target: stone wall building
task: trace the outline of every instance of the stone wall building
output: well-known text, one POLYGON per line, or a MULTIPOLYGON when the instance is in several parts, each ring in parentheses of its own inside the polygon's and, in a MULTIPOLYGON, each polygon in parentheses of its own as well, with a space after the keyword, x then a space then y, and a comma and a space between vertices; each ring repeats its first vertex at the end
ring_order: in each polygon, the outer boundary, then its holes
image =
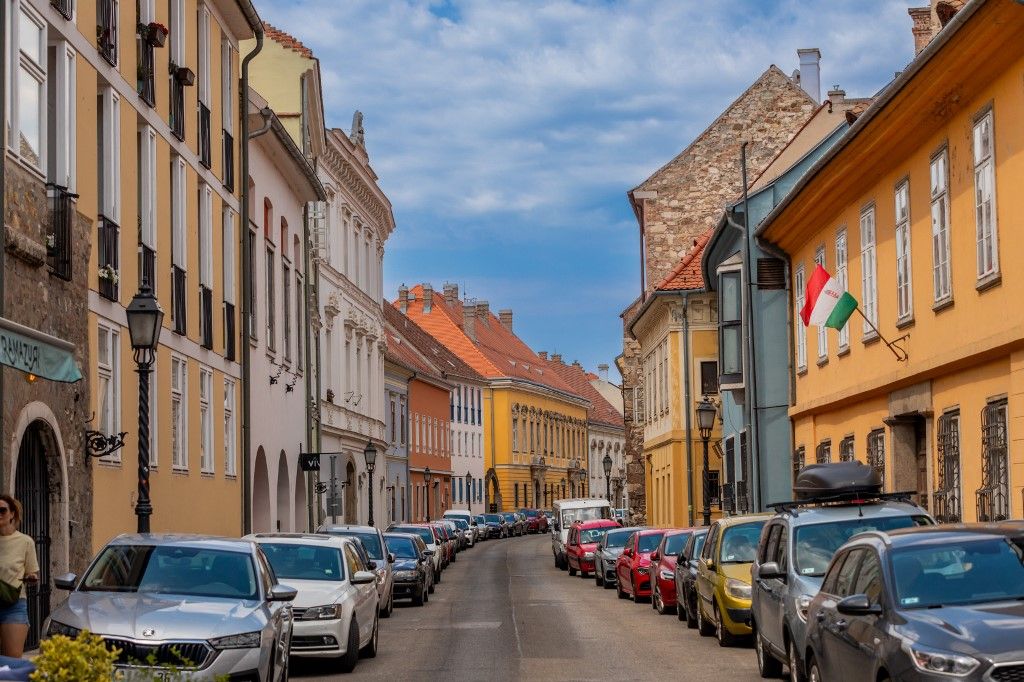
POLYGON ((616 360, 623 377, 625 427, 627 436, 626 467, 627 490, 634 521, 643 521, 646 503, 644 487, 645 467, 642 461, 643 428, 633 421, 634 401, 644 400, 639 363, 640 350, 628 329, 654 285, 663 280, 679 263, 698 237, 714 227, 726 205, 741 193, 740 155, 741 143, 747 142, 748 176, 755 178, 809 119, 820 99, 818 49, 800 50, 801 69, 790 78, 773 64, 735 100, 683 151, 627 194, 639 225, 641 264, 639 275, 640 296, 623 311, 624 335, 623 354, 616 360))

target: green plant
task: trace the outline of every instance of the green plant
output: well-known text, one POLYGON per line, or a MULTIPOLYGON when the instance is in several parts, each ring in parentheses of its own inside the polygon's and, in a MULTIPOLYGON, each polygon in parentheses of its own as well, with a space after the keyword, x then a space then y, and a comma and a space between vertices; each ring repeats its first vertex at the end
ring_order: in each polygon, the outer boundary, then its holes
POLYGON ((34 682, 107 682, 114 677, 114 664, 119 652, 115 650, 108 650, 102 638, 83 630, 75 639, 61 635, 53 636, 43 641, 40 646, 40 654, 35 660, 36 669, 29 678, 34 682))

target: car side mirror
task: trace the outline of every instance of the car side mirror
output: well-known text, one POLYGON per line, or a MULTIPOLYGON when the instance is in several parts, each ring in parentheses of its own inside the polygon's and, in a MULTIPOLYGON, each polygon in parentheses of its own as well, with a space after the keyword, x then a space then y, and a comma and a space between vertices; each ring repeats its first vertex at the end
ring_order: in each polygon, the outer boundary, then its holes
POLYGON ((627 557, 632 557, 633 553, 632 549, 628 548, 627 548, 623 550, 623 555, 627 557))
POLYGON ((839 601, 836 606, 837 611, 841 614, 848 615, 878 615, 882 613, 882 609, 880 604, 872 603, 866 594, 856 594, 844 598, 839 601))
POLYGON ((659 555, 656 551, 651 554, 650 559, 653 563, 659 560, 659 555))
POLYGON ((297 597, 297 590, 294 588, 279 584, 277 584, 272 586, 268 595, 268 601, 273 602, 291 602, 297 597))
POLYGON ((54 584, 57 588, 62 590, 71 591, 75 589, 77 581, 77 575, 73 573, 65 573, 54 578, 54 584))
POLYGON ((716 567, 715 568, 715 563, 713 560, 707 559, 709 560, 705 560, 704 564, 707 570, 710 571, 714 571, 716 567))
POLYGON ((427 549, 422 552, 423 557, 424 556, 425 556, 429 557, 434 555, 435 553, 433 550, 427 549))
POLYGON ((377 562, 373 560, 369 560, 367 564, 367 568, 370 570, 376 570, 377 568, 377 562))
POLYGON ((373 583, 376 579, 375 575, 370 571, 356 571, 353 575, 350 580, 351 583, 356 585, 373 583))
POLYGON ((757 576, 760 580, 780 579, 784 580, 786 576, 784 572, 781 569, 777 562, 772 561, 770 562, 765 562, 758 567, 757 576))
POLYGON ((388 563, 395 563, 396 558, 394 554, 389 552, 388 557, 388 563))

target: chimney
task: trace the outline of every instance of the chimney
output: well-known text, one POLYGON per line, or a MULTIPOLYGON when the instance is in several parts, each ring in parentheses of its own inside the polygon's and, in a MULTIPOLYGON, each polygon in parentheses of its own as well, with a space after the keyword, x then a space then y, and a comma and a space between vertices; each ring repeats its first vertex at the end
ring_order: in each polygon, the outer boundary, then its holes
POLYGON ((443 286, 443 294, 446 305, 450 306, 450 307, 455 305, 459 298, 459 288, 457 284, 449 283, 445 282, 443 286))
POLYGON ((404 284, 399 287, 398 292, 400 307, 400 309, 403 314, 407 314, 408 310, 409 294, 409 288, 404 284))
POLYGON ((828 94, 830 106, 830 112, 835 111, 837 107, 842 106, 845 101, 845 90, 841 89, 837 84, 832 89, 828 91, 828 94))
POLYGON ((489 324, 489 305, 488 301, 478 301, 476 304, 476 317, 485 324, 489 324))
POLYGON ((548 353, 545 351, 540 351, 539 353, 538 351, 538 356, 543 360, 548 360, 548 353))
POLYGON ((799 73, 799 84, 815 102, 820 102, 820 63, 821 55, 819 49, 815 48, 797 49, 800 64, 799 73))
POLYGON ((582 370, 583 368, 581 363, 577 360, 572 363, 573 368, 574 367, 582 370))
POLYGON ((609 364, 603 363, 598 365, 598 374, 601 381, 608 382, 609 372, 609 364))
POLYGON ((504 309, 499 311, 499 320, 501 324, 508 332, 513 333, 513 311, 510 309, 504 309))
POLYGON ((921 52, 929 43, 933 37, 932 26, 932 15, 931 6, 919 7, 908 8, 908 13, 912 19, 912 32, 914 39, 915 56, 921 52))
POLYGON ((472 303, 463 303, 463 322, 462 327, 464 332, 472 341, 476 341, 475 323, 476 311, 476 306, 472 303))
POLYGON ((562 355, 557 353, 555 353, 551 355, 551 359, 553 362, 561 364, 562 362, 562 355))
POLYGON ((423 314, 429 314, 431 311, 433 300, 433 292, 432 285, 427 283, 422 284, 423 296, 423 314))

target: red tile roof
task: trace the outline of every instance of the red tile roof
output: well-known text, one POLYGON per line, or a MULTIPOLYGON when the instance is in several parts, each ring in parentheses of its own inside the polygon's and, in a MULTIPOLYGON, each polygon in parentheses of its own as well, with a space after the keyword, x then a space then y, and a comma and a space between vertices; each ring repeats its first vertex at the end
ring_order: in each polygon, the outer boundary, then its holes
POLYGON ((263 23, 265 36, 287 48, 292 50, 309 59, 314 59, 313 52, 300 41, 296 38, 264 21, 263 23))
POLYGON ((706 231, 696 239, 694 245, 683 257, 677 265, 655 288, 661 291, 674 291, 700 289, 705 287, 701 264, 702 255, 705 247, 713 231, 713 228, 706 231))
POLYGON ((591 383, 591 377, 598 378, 597 376, 587 372, 578 364, 568 365, 559 360, 549 359, 545 361, 548 367, 570 385, 576 393, 588 399, 592 403, 586 414, 589 422, 612 427, 624 428, 624 418, 603 396, 591 383))
MULTIPOLYGON (((406 340, 402 345, 405 352, 415 352, 419 354, 416 358, 421 362, 425 361, 431 366, 431 371, 439 373, 446 378, 455 377, 477 381, 484 381, 484 377, 447 348, 411 319, 392 306, 386 304, 384 311, 389 333, 389 345, 392 336, 396 335, 406 340)), ((398 362, 416 371, 421 371, 403 361, 396 355, 398 362)))

